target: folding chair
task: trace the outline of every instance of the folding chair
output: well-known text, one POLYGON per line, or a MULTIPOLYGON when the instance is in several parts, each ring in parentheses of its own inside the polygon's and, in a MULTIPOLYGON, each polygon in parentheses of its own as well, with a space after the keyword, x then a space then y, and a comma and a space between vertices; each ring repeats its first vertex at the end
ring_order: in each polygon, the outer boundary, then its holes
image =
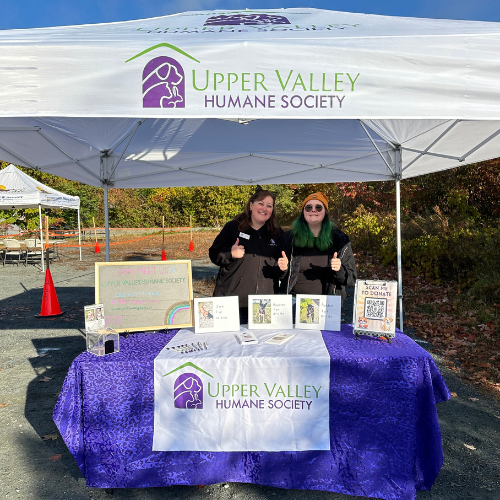
POLYGON ((22 251, 20 241, 13 239, 7 239, 3 240, 5 247, 3 259, 3 265, 4 267, 6 262, 7 256, 15 257, 17 254, 18 258, 17 264, 18 266, 24 252, 22 251))
POLYGON ((43 252, 41 248, 41 243, 39 239, 26 239, 25 242, 26 250, 26 254, 25 265, 27 265, 29 259, 34 263, 35 258, 39 258, 40 262, 43 257, 43 252))

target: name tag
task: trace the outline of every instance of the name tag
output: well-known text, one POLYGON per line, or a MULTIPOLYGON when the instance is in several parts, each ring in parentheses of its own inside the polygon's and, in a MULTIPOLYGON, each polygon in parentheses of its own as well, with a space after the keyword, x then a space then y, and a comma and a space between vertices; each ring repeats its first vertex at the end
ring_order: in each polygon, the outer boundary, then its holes
POLYGON ((240 237, 244 238, 248 240, 250 239, 250 235, 246 234, 242 232, 240 232, 239 234, 239 238, 240 237))

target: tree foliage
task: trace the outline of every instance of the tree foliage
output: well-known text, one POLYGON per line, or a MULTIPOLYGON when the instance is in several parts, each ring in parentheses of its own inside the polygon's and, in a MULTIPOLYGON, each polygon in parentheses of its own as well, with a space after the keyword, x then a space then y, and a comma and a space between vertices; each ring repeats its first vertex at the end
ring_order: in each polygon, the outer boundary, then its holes
MULTIPOLYGON (((500 216, 500 161, 492 160, 486 162, 401 181, 403 248, 403 264, 417 274, 423 274, 435 280, 453 279, 465 287, 477 286, 477 276, 483 276, 488 290, 500 290, 500 260, 497 249, 500 242, 498 223, 500 216), (495 271, 486 277, 484 267, 495 271)), ((350 235, 355 249, 363 249, 380 255, 385 263, 394 263, 396 258, 395 217, 395 182, 381 182, 322 184, 289 184, 263 187, 275 192, 278 220, 283 225, 289 225, 298 214, 302 200, 311 192, 322 191, 329 199, 329 211, 336 223, 350 235)), ((241 211, 256 186, 213 186, 215 187, 120 189, 109 189, 109 214, 111 227, 161 227, 163 216, 167 227, 189 225, 191 217, 194 226, 219 228, 241 211)), ((104 225, 104 197, 101 189, 26 168, 22 168, 28 175, 62 192, 80 197, 83 226, 92 226, 93 217, 99 226, 104 225)), ((34 229, 38 226, 38 210, 0 211, 0 219, 4 224, 16 224, 23 228, 34 229)), ((75 210, 48 210, 51 225, 76 228, 77 215, 75 210)))

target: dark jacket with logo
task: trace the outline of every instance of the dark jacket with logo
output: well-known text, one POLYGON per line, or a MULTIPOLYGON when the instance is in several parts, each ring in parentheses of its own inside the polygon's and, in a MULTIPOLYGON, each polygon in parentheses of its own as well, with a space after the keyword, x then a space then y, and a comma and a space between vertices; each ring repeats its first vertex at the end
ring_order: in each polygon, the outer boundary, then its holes
MULTIPOLYGON (((332 244, 327 252, 328 256, 328 262, 330 262, 335 252, 342 263, 339 271, 333 271, 330 266, 326 271, 322 281, 322 295, 340 295, 343 301, 346 295, 345 287, 354 287, 357 276, 356 265, 350 241, 347 235, 338 229, 332 230, 332 244)), ((287 231, 281 239, 282 245, 279 251, 284 250, 289 261, 288 271, 281 274, 280 279, 281 281, 280 292, 285 294, 290 293, 297 281, 300 267, 301 257, 293 243, 294 238, 291 231, 287 231)))
POLYGON ((213 296, 238 296, 241 309, 247 310, 248 304, 248 295, 259 294, 272 294, 278 291, 278 281, 280 272, 277 266, 278 248, 283 231, 281 229, 274 235, 269 235, 264 226, 257 231, 251 228, 244 232, 251 237, 247 238, 240 235, 237 221, 233 220, 226 224, 214 241, 209 251, 209 255, 212 262, 220 267, 213 296), (245 247, 245 254, 242 258, 234 259, 231 254, 231 248, 235 243, 239 237, 239 244, 245 247))

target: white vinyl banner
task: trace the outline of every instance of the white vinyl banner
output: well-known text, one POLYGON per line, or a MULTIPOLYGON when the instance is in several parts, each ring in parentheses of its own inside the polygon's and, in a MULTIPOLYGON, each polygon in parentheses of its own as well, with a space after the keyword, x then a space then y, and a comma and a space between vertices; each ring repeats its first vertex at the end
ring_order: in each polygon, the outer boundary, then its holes
POLYGON ((266 339, 276 334, 276 330, 261 330, 253 332, 259 340, 258 344, 243 346, 238 343, 232 331, 197 335, 188 330, 181 330, 166 347, 195 343, 203 338, 209 349, 183 354, 164 348, 154 361, 154 378, 155 400, 153 451, 289 451, 330 450, 329 425, 329 385, 330 357, 319 331, 283 331, 296 334, 288 343, 278 346, 263 343, 266 339))
POLYGON ((296 118, 456 118, 498 117, 500 110, 498 53, 500 45, 500 28, 498 23, 388 17, 302 8, 252 11, 199 11, 121 23, 0 31, 0 65, 3 69, 0 90, 1 116, 99 116, 153 118, 296 118))

